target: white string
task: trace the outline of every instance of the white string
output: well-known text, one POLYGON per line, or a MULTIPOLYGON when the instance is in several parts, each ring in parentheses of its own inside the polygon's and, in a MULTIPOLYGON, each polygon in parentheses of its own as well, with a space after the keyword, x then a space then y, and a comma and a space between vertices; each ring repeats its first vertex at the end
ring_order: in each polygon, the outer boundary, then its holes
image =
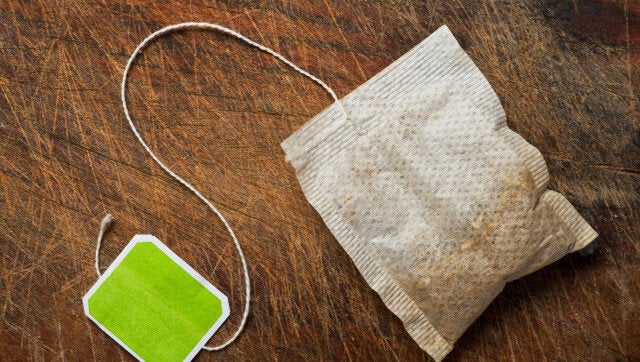
MULTIPOLYGON (((216 24, 209 23, 187 22, 165 27, 147 36, 137 47, 129 58, 124 71, 121 86, 121 97, 123 109, 131 129, 140 143, 157 164, 166 172, 191 191, 212 210, 225 226, 235 245, 241 260, 244 274, 246 298, 241 323, 232 337, 222 344, 214 347, 206 346, 202 348, 209 351, 221 350, 233 342, 241 333, 246 323, 250 306, 250 279, 246 260, 238 239, 227 221, 217 208, 194 187, 171 170, 155 155, 143 139, 134 124, 127 108, 126 93, 127 78, 131 67, 138 55, 147 44, 154 39, 164 34, 177 30, 188 28, 210 29, 217 30, 237 38, 277 58, 298 72, 314 81, 329 93, 347 119, 347 114, 334 91, 322 81, 299 67, 278 53, 267 47, 253 41, 238 32, 216 24)), ((102 224, 98 241, 99 250, 102 236, 106 227, 102 224)), ((98 262, 98 250, 96 250, 96 268, 99 275, 98 262)), ((106 224, 110 223, 109 219, 106 224)), ((107 218, 105 217, 103 224, 107 218)))
POLYGON ((95 267, 98 277, 102 275, 100 271, 99 264, 99 252, 101 247, 102 239, 105 233, 111 224, 113 220, 113 216, 110 214, 106 214, 104 218, 102 219, 98 236, 97 241, 97 245, 95 253, 95 267))

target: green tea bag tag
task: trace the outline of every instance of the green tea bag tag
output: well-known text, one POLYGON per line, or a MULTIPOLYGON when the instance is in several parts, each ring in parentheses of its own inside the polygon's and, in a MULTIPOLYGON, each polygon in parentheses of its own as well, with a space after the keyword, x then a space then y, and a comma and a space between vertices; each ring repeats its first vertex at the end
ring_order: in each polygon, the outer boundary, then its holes
POLYGON ((136 235, 83 298, 85 314, 110 336, 135 357, 140 360, 153 361, 191 361, 230 314, 227 297, 199 274, 158 239, 151 235, 136 235))

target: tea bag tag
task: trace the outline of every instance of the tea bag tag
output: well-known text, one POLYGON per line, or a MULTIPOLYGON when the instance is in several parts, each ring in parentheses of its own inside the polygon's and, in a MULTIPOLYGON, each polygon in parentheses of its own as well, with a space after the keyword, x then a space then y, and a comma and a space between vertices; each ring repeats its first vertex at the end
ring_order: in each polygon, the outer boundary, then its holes
POLYGON ((87 293, 83 298, 84 313, 103 330, 137 359, 150 361, 154 360, 171 361, 180 360, 191 361, 227 318, 230 311, 227 297, 153 235, 136 235, 87 293))

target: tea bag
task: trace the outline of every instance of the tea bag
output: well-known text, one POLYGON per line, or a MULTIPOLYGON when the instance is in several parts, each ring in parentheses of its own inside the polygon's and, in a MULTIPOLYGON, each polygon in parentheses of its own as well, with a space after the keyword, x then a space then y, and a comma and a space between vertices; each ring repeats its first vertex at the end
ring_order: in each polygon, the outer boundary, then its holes
POLYGON ((350 256, 367 282, 380 296, 389 309, 398 316, 413 339, 437 361, 443 359, 456 341, 508 282, 532 272, 588 244, 598 235, 562 195, 546 189, 549 175, 543 158, 539 151, 507 127, 505 114, 497 96, 486 79, 459 45, 447 27, 443 26, 406 54, 343 99, 341 103, 350 118, 335 103, 315 117, 282 143, 288 161, 293 165, 305 196, 319 213, 333 234, 350 256))

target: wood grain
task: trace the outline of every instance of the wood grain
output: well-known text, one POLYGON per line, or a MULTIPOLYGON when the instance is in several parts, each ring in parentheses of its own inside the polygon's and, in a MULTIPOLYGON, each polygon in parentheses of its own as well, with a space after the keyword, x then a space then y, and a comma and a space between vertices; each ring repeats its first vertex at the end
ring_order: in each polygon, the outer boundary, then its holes
MULTIPOLYGON (((343 97, 442 25, 447 24, 490 81, 503 103, 510 126, 542 151, 551 172, 551 188, 564 194, 600 234, 597 251, 588 257, 575 254, 509 285, 460 340, 449 360, 640 360, 640 29, 640 1, 604 0, 479 1, 242 1, 143 1, 1 0, 0 5, 0 360, 131 360, 129 355, 83 315, 81 297, 96 280, 92 262, 100 217, 111 211, 117 220, 101 252, 106 267, 135 233, 153 233, 230 297, 233 315, 211 342, 222 342, 239 324, 243 293, 240 262, 223 227, 205 207, 153 163, 128 130, 119 103, 119 82, 125 62, 137 43, 152 30, 180 21, 210 21, 229 26, 278 51, 329 84, 343 97)), ((199 354, 199 359, 260 360, 428 360, 364 280, 304 197, 278 143, 330 103, 330 98, 316 85, 275 60, 225 36, 213 32, 185 31, 152 43, 133 68, 129 91, 132 113, 144 137, 165 162, 209 197, 227 216, 244 246, 254 284, 251 316, 242 338, 223 352, 199 354)))

